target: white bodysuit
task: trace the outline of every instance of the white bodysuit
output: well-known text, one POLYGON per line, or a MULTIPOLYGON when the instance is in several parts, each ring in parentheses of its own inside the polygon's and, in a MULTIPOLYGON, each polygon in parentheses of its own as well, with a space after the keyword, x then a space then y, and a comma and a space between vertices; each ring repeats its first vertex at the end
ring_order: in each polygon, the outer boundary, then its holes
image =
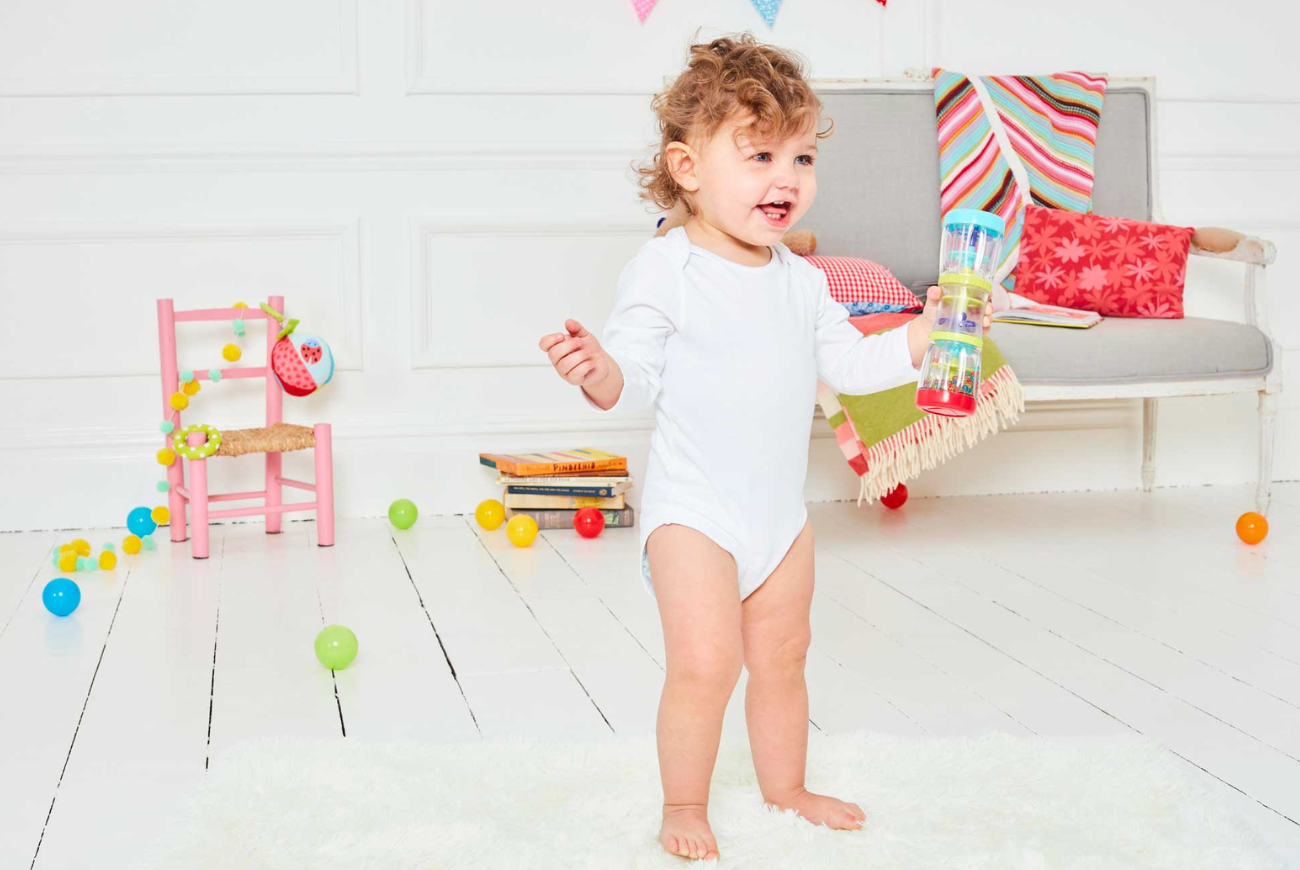
POLYGON ((640 523, 642 577, 653 598, 645 540, 661 524, 680 524, 701 532, 734 557, 742 600, 758 588, 778 565, 807 521, 803 492, 818 377, 843 394, 865 394, 917 381, 904 328, 866 338, 847 322, 847 310, 831 298, 824 273, 778 243, 768 264, 757 267, 742 266, 691 243, 683 227, 646 243, 622 271, 602 344, 622 370, 625 387, 609 413, 640 409, 654 402, 656 419, 642 501, 640 523))

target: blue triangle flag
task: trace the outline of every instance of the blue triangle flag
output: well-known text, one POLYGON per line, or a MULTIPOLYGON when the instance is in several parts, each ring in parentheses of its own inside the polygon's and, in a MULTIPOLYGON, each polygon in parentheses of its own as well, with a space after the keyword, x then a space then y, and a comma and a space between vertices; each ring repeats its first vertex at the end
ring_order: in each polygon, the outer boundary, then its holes
POLYGON ((770 27, 774 26, 774 22, 781 5, 782 0, 751 0, 754 6, 770 27))

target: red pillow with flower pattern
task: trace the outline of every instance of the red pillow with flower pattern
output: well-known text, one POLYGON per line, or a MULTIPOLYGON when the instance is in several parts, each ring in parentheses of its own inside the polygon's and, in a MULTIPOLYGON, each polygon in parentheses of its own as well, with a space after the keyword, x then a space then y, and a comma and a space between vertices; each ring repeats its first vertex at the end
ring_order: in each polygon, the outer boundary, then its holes
POLYGON ((1037 302, 1093 311, 1109 317, 1182 318, 1186 266, 1193 229, 1031 206, 1026 207, 1014 291, 1037 302))

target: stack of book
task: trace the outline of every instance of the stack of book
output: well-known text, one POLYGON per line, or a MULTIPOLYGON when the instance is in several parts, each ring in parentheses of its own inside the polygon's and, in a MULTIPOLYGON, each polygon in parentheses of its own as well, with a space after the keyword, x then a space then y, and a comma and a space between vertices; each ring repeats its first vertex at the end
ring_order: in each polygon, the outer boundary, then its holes
POLYGON ((572 528, 575 511, 585 507, 596 507, 603 513, 607 527, 632 527, 635 523, 633 509, 625 504, 625 494, 632 486, 625 457, 589 448, 579 448, 573 450, 543 453, 513 454, 479 454, 480 463, 499 472, 497 483, 505 487, 503 501, 508 519, 520 513, 533 517, 541 530, 572 528))

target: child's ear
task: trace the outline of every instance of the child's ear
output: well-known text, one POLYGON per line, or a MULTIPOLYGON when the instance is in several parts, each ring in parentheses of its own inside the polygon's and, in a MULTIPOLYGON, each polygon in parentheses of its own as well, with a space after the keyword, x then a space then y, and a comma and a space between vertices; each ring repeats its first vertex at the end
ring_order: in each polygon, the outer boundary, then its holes
POLYGON ((671 176, 682 189, 689 192, 694 192, 699 189, 698 166, 695 152, 686 143, 675 141, 670 143, 665 150, 665 162, 671 176))

